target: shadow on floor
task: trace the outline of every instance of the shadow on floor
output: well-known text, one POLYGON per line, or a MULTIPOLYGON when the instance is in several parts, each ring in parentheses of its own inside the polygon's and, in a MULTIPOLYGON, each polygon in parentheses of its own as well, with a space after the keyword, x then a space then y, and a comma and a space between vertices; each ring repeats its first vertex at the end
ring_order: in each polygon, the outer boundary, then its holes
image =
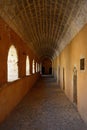
POLYGON ((8 118, 0 126, 0 130, 87 130, 87 128, 85 124, 81 118, 78 112, 71 102, 69 101, 65 95, 61 90, 56 83, 54 78, 52 77, 44 77, 42 76, 41 80, 33 87, 21 102, 15 109, 8 118))

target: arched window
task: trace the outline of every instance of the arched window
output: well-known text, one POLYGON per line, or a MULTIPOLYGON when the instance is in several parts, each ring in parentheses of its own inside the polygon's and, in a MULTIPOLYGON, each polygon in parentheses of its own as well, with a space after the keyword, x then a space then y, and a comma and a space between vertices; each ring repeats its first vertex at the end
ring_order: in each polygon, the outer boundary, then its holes
POLYGON ((38 68, 37 63, 36 61, 36 72, 38 72, 38 68))
POLYGON ((38 64, 38 73, 39 71, 39 62, 38 64))
POLYGON ((40 74, 42 74, 42 64, 40 62, 40 74))
POLYGON ((30 67, 29 56, 27 56, 26 59, 26 75, 29 75, 30 73, 30 67))
POLYGON ((35 71, 35 61, 33 59, 32 64, 32 72, 34 75, 35 71))
POLYGON ((17 51, 14 45, 11 45, 10 49, 9 47, 8 58, 7 64, 8 74, 8 78, 7 76, 8 80, 9 81, 13 81, 18 79, 18 63, 17 65, 18 61, 18 58, 17 51))

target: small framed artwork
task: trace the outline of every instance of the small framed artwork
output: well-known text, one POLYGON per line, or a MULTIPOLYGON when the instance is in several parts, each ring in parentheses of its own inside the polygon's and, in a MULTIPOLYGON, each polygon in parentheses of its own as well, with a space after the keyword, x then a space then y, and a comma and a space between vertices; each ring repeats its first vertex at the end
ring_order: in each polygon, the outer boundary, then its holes
POLYGON ((80 61, 80 70, 85 70, 85 58, 81 58, 80 61))

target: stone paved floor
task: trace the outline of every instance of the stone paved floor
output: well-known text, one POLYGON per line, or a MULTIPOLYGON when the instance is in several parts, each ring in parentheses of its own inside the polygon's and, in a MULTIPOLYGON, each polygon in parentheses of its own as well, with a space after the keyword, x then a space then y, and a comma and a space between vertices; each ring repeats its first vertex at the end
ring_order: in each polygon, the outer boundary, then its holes
POLYGON ((79 114, 76 109, 70 102, 65 95, 56 84, 53 78, 44 78, 35 86, 32 88, 28 94, 22 101, 15 109, 10 115, 4 123, 0 125, 0 130, 87 130, 87 128, 85 125, 85 124, 79 115, 79 114))

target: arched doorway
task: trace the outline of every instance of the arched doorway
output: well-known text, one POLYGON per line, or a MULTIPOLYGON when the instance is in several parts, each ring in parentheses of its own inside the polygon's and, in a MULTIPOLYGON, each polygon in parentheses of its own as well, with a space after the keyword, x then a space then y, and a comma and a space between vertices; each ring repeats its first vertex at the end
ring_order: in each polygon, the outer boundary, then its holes
POLYGON ((63 90, 65 90, 65 69, 63 67, 63 90))
POLYGON ((7 80, 9 81, 13 81, 18 79, 18 58, 17 51, 14 45, 10 45, 12 46, 9 48, 8 54, 7 67, 8 73, 7 80))
POLYGON ((52 73, 52 62, 49 58, 45 58, 44 60, 43 58, 42 65, 42 74, 49 75, 53 74, 52 73))
POLYGON ((29 75, 30 73, 30 67, 29 56, 26 56, 26 75, 29 75))
POLYGON ((58 83, 60 86, 60 65, 58 68, 58 83))
POLYGON ((76 105, 77 103, 77 71, 76 67, 74 67, 73 72, 73 101, 76 105))

